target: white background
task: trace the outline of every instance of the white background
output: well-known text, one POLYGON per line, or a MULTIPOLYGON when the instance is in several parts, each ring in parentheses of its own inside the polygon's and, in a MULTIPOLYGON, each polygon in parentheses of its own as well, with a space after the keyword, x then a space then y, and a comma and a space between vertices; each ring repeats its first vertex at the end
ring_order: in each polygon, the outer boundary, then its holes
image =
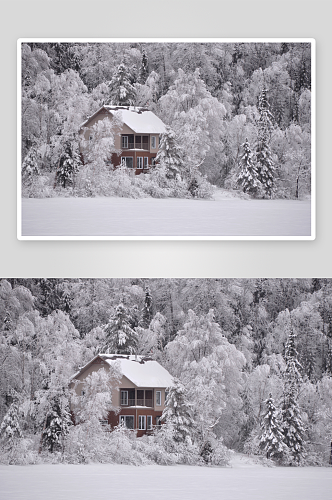
POLYGON ((331 115, 332 76, 331 27, 332 2, 323 0, 262 0, 258 1, 244 0, 180 0, 116 1, 82 0, 48 1, 11 0, 1 2, 1 72, 0 81, 2 118, 0 122, 1 135, 0 206, 1 239, 0 277, 173 277, 332 277, 331 231, 332 167, 330 158, 332 150, 331 115), (79 38, 146 37, 220 38, 235 37, 270 38, 287 37, 316 39, 317 121, 316 159, 317 207, 316 241, 308 241, 126 241, 17 241, 16 233, 16 39, 26 37, 67 37, 79 38))

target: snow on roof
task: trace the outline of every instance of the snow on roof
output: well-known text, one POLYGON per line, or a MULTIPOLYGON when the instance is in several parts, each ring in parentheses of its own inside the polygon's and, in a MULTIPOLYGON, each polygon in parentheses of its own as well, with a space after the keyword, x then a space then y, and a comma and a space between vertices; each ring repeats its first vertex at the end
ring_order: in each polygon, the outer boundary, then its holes
POLYGON ((149 133, 161 134, 165 132, 165 126, 161 119, 156 116, 153 112, 148 110, 144 108, 132 106, 116 106, 106 105, 103 107, 111 113, 118 112, 120 115, 124 124, 125 124, 130 128, 136 133, 149 133))
POLYGON ((127 355, 121 355, 115 354, 113 355, 105 354, 98 355, 110 365, 114 362, 119 362, 122 374, 138 387, 153 388, 166 388, 172 386, 174 382, 172 377, 166 369, 161 366, 158 362, 149 358, 143 356, 127 355))

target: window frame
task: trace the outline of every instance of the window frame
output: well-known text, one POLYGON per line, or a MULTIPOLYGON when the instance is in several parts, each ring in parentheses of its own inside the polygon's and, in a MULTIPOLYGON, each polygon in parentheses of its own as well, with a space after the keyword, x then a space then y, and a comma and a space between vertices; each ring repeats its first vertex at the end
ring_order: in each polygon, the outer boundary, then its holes
POLYGON ((121 388, 120 393, 120 405, 123 406, 128 406, 128 398, 129 394, 127 393, 130 391, 126 390, 122 390, 121 388), (123 395, 126 394, 126 402, 127 403, 123 402, 123 395))
POLYGON ((149 167, 149 159, 148 157, 144 157, 143 165, 143 169, 148 169, 149 167))
POLYGON ((120 415, 120 418, 119 423, 121 424, 123 422, 125 424, 126 428, 131 430, 135 430, 135 416, 133 415, 120 415), (126 426, 126 419, 128 418, 132 418, 133 423, 133 427, 131 428, 126 426))
POLYGON ((162 405, 161 400, 162 400, 161 396, 161 392, 163 391, 159 390, 157 391, 156 392, 156 406, 160 406, 162 405), (158 393, 159 395, 159 403, 158 400, 158 393))
POLYGON ((152 136, 151 137, 151 149, 156 149, 157 145, 156 136, 154 135, 152 136))
POLYGON ((141 156, 137 157, 137 166, 136 168, 140 170, 143 170, 144 166, 144 157, 139 157, 141 156))
POLYGON ((121 138, 121 148, 124 149, 128 149, 128 144, 129 140, 128 135, 122 135, 121 138))
POLYGON ((133 161, 134 157, 132 156, 121 156, 121 166, 123 166, 123 165, 127 168, 132 169, 133 167, 133 161), (127 165, 126 159, 131 159, 132 161, 132 165, 131 167, 127 165))
POLYGON ((146 430, 146 415, 138 415, 138 430, 146 430))
POLYGON ((146 430, 152 430, 153 428, 153 426, 152 415, 147 415, 146 418, 146 430))

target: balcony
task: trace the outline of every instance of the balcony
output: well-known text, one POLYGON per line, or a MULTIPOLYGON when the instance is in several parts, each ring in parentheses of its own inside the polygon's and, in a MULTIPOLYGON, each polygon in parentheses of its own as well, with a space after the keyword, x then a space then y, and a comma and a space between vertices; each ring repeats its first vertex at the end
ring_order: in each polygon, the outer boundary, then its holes
POLYGON ((149 151, 149 136, 136 136, 130 135, 128 136, 122 136, 121 145, 122 150, 128 150, 139 149, 149 151))
POLYGON ((153 391, 149 389, 145 390, 141 390, 139 389, 137 390, 129 388, 127 389, 121 389, 120 399, 120 403, 121 407, 125 407, 142 406, 153 408, 154 404, 153 391))
POLYGON ((154 400, 145 398, 146 399, 141 399, 137 398, 137 400, 133 399, 128 399, 128 405, 122 403, 121 406, 127 407, 134 406, 140 406, 153 407, 153 401, 154 400))
POLYGON ((151 399, 137 399, 137 401, 136 406, 140 406, 153 407, 153 400, 151 399))
POLYGON ((149 144, 146 142, 140 142, 136 141, 135 144, 135 149, 149 150, 149 144))

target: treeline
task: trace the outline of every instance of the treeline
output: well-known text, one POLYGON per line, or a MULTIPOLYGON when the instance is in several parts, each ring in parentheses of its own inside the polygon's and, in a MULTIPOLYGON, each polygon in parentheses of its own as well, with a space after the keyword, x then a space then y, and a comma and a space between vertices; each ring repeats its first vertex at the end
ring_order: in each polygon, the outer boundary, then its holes
MULTIPOLYGON (((151 356, 167 368, 179 382, 179 395, 185 399, 192 422, 194 442, 201 451, 214 444, 224 459, 225 447, 263 454, 281 463, 299 465, 306 463, 317 465, 328 462, 332 419, 332 281, 328 279, 38 279, 13 279, 1 280, 0 293, 0 405, 1 419, 10 412, 13 404, 21 424, 20 433, 36 436, 40 435, 47 416, 63 410, 63 416, 68 414, 68 381, 77 370, 99 352, 133 353, 151 356), (268 441, 271 418, 277 431, 278 452, 268 441), (295 429, 296 433, 290 436, 289 429, 295 429)), ((95 381, 97 392, 105 381, 95 381)))
MULTIPOLYGON (((310 194, 311 43, 30 43, 22 45, 22 130, 23 192, 25 196, 52 196, 54 187, 58 185, 58 192, 83 196, 98 194, 113 194, 110 181, 107 185, 108 168, 97 180, 67 151, 69 142, 73 151, 77 151, 79 128, 83 121, 105 103, 144 106, 153 111, 175 132, 177 145, 182 154, 178 181, 199 183, 204 174, 210 183, 223 187, 241 189, 255 196, 297 198, 310 194), (262 160, 259 156, 261 148, 262 115, 258 100, 263 90, 266 94, 266 106, 271 115, 271 123, 265 145, 269 153, 272 184, 267 190, 260 174, 262 160), (244 166, 245 142, 247 138, 253 154, 254 171, 263 189, 250 190, 238 177, 244 166), (59 166, 68 157, 66 169, 56 176, 59 166)), ((153 179, 157 186, 151 187, 133 185, 127 194, 133 196, 132 190, 161 197, 162 181, 153 179)), ((105 151, 105 158, 98 156, 101 171, 111 151, 105 151)), ((185 195, 179 188, 179 196, 185 195)))

